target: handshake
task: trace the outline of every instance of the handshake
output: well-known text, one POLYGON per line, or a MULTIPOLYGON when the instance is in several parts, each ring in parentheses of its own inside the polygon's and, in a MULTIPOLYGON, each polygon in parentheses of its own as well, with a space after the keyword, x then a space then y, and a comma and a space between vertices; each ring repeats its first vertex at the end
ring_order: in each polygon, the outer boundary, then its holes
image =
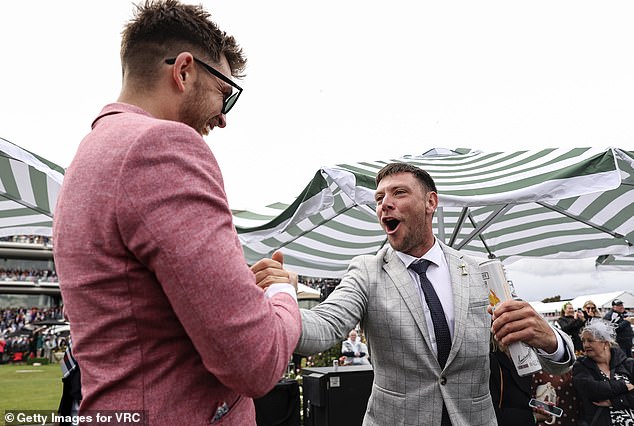
POLYGON ((270 285, 282 283, 291 284, 297 293, 298 274, 283 268, 283 255, 281 251, 275 251, 270 259, 266 258, 260 260, 251 266, 251 270, 255 276, 257 285, 265 291, 270 285))

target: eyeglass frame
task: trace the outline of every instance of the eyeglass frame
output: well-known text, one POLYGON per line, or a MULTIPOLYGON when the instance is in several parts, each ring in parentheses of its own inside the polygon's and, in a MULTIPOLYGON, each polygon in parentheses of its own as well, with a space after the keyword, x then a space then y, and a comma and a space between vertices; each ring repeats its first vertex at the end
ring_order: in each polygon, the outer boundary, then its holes
POLYGON ((597 310, 596 306, 591 306, 593 307, 587 306, 585 307, 584 308, 584 309, 597 311, 597 310))
MULTIPOLYGON (((204 62, 195 57, 192 56, 195 62, 202 66, 206 70, 211 74, 224 82, 237 89, 237 92, 233 93, 223 100, 223 106, 221 110, 221 113, 226 115, 234 106, 243 90, 243 89, 232 81, 227 77, 217 70, 204 62), (231 99, 233 101, 230 103, 231 99)), ((165 59, 165 63, 171 65, 175 64, 176 58, 169 58, 165 59)))

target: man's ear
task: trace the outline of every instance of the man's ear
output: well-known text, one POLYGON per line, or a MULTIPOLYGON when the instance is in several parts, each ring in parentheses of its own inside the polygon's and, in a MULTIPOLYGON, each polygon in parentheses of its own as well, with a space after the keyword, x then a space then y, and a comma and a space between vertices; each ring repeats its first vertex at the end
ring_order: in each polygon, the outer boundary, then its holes
POLYGON ((172 73, 171 77, 179 91, 184 92, 185 88, 189 81, 194 63, 193 55, 188 52, 182 52, 176 57, 175 62, 172 68, 172 73))
POLYGON ((437 193, 433 191, 428 191, 426 197, 426 210, 430 213, 434 213, 438 206, 438 195, 437 193))

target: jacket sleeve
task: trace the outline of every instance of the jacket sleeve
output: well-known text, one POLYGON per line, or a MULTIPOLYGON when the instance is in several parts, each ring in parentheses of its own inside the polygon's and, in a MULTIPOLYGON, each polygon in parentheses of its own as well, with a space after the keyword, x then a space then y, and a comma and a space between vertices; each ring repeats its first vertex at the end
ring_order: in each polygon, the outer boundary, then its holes
MULTIPOLYGON (((620 395, 611 400, 613 406, 617 409, 634 409, 634 390, 630 391, 626 391, 626 393, 620 395)), ((634 358, 627 358, 623 364, 624 370, 625 371, 621 371, 621 374, 626 373, 631 383, 634 384, 634 358)))
POLYGON ((346 338, 350 330, 354 328, 361 320, 365 313, 368 301, 368 268, 364 264, 364 255, 353 259, 346 273, 334 291, 329 295, 327 299, 310 310, 301 309, 302 321, 302 332, 295 352, 305 355, 311 355, 329 348, 346 338))
POLYGON ((175 313, 194 345, 206 368, 226 386, 238 393, 252 397, 261 396, 274 387, 282 375, 299 337, 301 325, 298 305, 289 294, 279 293, 268 299, 255 283, 255 279, 246 262, 234 226, 218 164, 203 139, 188 126, 172 123, 151 129, 131 146, 121 168, 117 205, 117 220, 126 246, 140 262, 154 273, 175 313))
POLYGON ((538 353, 539 360, 544 370, 545 371, 552 374, 559 375, 566 373, 571 369, 576 360, 573 344, 570 335, 561 330, 551 326, 551 329, 560 336, 564 347, 565 354, 563 360, 559 361, 553 361, 543 356, 538 353))

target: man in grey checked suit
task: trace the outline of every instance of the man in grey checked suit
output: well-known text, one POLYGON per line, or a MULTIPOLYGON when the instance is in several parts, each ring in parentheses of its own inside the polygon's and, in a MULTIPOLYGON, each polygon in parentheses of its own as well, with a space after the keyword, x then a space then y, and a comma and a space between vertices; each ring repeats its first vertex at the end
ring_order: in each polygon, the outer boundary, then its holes
POLYGON ((479 266, 480 260, 468 257, 438 241, 432 232, 432 217, 439 202, 433 179, 421 169, 402 163, 393 163, 384 167, 377 176, 377 216, 390 244, 375 255, 360 256, 353 259, 342 281, 325 301, 311 310, 302 310, 302 334, 295 352, 310 355, 325 350, 342 341, 349 330, 360 324, 365 333, 374 370, 374 382, 363 425, 417 425, 489 426, 497 424, 489 390, 489 344, 491 329, 502 343, 507 344, 520 339, 538 349, 543 368, 553 373, 561 374, 570 369, 575 359, 570 339, 550 326, 524 301, 509 301, 497 307, 492 318, 488 310, 488 290, 484 284, 479 266), (426 274, 440 300, 451 336, 451 347, 443 369, 437 358, 438 351, 429 308, 418 275, 407 267, 421 257, 431 262, 426 274))

